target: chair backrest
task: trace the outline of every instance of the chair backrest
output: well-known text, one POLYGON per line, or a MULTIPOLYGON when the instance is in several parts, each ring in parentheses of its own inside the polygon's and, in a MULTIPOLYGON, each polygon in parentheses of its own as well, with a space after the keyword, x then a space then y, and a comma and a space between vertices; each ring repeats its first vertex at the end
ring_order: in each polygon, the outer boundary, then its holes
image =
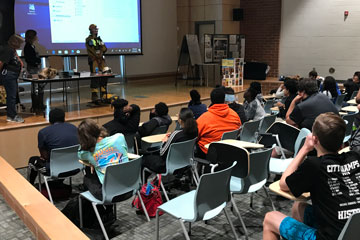
POLYGON ((346 95, 344 94, 337 96, 335 103, 335 107, 339 110, 343 107, 342 106, 344 99, 346 95))
POLYGON ((215 216, 221 212, 226 205, 226 204, 230 199, 230 182, 231 172, 236 163, 235 161, 230 167, 213 173, 203 174, 200 179, 199 184, 196 190, 195 197, 195 214, 194 221, 201 220, 206 220, 211 218, 215 216))
MULTIPOLYGON (((300 131, 299 129, 285 123, 281 122, 274 122, 271 126, 266 132, 267 133, 273 134, 277 134, 282 147, 290 151, 294 152, 294 150, 295 142, 300 131)), ((274 137, 270 136, 263 136, 259 142, 267 147, 271 147, 273 144, 277 144, 276 140, 274 137)))
POLYGON ((238 138, 240 129, 237 129, 232 131, 226 132, 224 132, 221 138, 221 140, 231 139, 235 139, 234 140, 238 138))
POLYGON ((182 142, 174 143, 171 144, 167 155, 166 163, 166 167, 167 171, 166 174, 172 174, 175 170, 183 168, 187 166, 191 166, 191 160, 193 157, 194 149, 196 141, 196 138, 190 140, 182 142))
POLYGON ((154 135, 166 133, 169 127, 168 125, 162 125, 164 126, 160 126, 154 129, 150 135, 154 135))
POLYGON ((116 202, 116 197, 131 191, 135 194, 137 190, 141 187, 141 169, 142 157, 126 162, 114 165, 109 165, 106 169, 104 177, 104 182, 102 188, 103 199, 103 203, 109 203, 116 202))
POLYGON ((259 128, 259 132, 260 134, 265 133, 276 120, 276 115, 269 115, 265 116, 262 120, 259 128))
POLYGON ((311 132, 310 130, 306 128, 302 128, 299 133, 297 138, 295 142, 294 149, 294 157, 295 157, 300 149, 304 143, 306 138, 311 132))
POLYGON ((358 93, 358 91, 353 91, 353 92, 351 96, 350 100, 356 97, 358 93))
POLYGON ((254 121, 249 121, 244 123, 240 132, 240 140, 249 142, 253 142, 253 143, 257 142, 258 133, 259 129, 259 124, 260 126, 261 119, 254 121))
POLYGON ((66 173, 73 172, 74 170, 74 174, 70 174, 72 175, 76 174, 78 172, 82 169, 83 169, 83 165, 79 162, 78 153, 79 145, 73 145, 75 146, 71 146, 62 148, 53 149, 51 150, 50 159, 50 175, 53 177, 61 177, 62 175, 66 176, 65 172, 66 173))
POLYGON ((345 136, 348 136, 352 134, 353 126, 354 121, 356 116, 358 113, 350 113, 348 114, 343 116, 343 119, 347 121, 346 125, 346 129, 345 136))
POLYGON ((273 148, 269 148, 261 151, 251 152, 249 158, 250 158, 249 163, 250 164, 249 169, 249 173, 247 177, 243 179, 243 187, 242 191, 245 192, 253 192, 252 187, 256 187, 256 184, 261 184, 261 185, 265 184, 267 179, 269 175, 269 162, 271 157, 272 149, 273 148))
POLYGON ((268 100, 267 100, 264 106, 265 113, 270 114, 271 114, 271 109, 274 105, 275 104, 275 100, 270 99, 268 100))
POLYGON ((341 232, 338 238, 338 240, 352 240, 357 239, 360 235, 360 227, 359 229, 360 223, 360 213, 355 213, 348 219, 341 232))
POLYGON ((131 153, 135 153, 135 139, 136 133, 128 133, 124 135, 127 146, 128 152, 131 153))
POLYGON ((229 144, 224 143, 214 142, 209 145, 209 147, 206 160, 213 164, 218 164, 219 166, 215 169, 216 171, 225 169, 229 167, 236 161, 237 163, 236 167, 233 170, 232 175, 240 178, 244 178, 248 176, 249 170, 249 153, 246 149, 237 147, 229 144))

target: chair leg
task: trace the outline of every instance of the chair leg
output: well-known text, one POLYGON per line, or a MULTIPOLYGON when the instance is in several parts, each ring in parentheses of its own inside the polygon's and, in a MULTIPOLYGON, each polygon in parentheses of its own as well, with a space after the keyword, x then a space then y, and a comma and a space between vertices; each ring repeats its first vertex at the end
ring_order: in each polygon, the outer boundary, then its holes
POLYGON ((48 193, 49 199, 52 204, 54 204, 53 201, 49 186, 48 185, 47 178, 48 177, 44 176, 44 180, 46 188, 48 193))
POLYGON ((273 210, 274 211, 276 211, 275 205, 274 204, 268 191, 264 185, 263 188, 265 192, 271 203, 273 210))
POLYGON ((116 205, 117 207, 116 203, 114 204, 113 205, 113 210, 115 219, 117 219, 117 210, 116 205))
POLYGON ((82 207, 82 201, 80 193, 79 196, 79 212, 80 224, 80 228, 83 228, 83 222, 82 207))
POLYGON ((198 179, 196 175, 196 170, 195 172, 193 168, 191 168, 192 177, 197 187, 198 185, 198 179))
POLYGON ((159 238, 159 210, 157 210, 156 213, 156 217, 155 232, 155 240, 158 240, 159 238))
POLYGON ((188 235, 191 236, 191 222, 189 222, 189 226, 188 235))
POLYGON ((97 204, 92 202, 92 205, 94 210, 99 223, 103 233, 106 240, 110 240, 109 239, 104 226, 98 211, 96 205, 97 204))
POLYGON ((231 195, 231 200, 232 206, 238 216, 240 222, 244 230, 244 233, 247 240, 248 238, 248 232, 245 224, 237 207, 235 201, 233 197, 233 195, 231 195))
POLYGON ((162 182, 161 183, 161 187, 167 201, 169 201, 169 199, 164 186, 162 182))
POLYGON ((236 231, 232 222, 225 208, 223 210, 226 217, 229 223, 235 237, 235 239, 239 239, 238 238, 236 231))
POLYGON ((42 188, 41 190, 41 183, 42 185, 41 180, 41 174, 39 170, 38 173, 38 185, 39 183, 38 188, 41 193, 42 188))
POLYGON ((183 220, 179 219, 180 223, 184 233, 186 240, 190 240, 190 238, 188 234, 187 230, 184 224, 183 220))
POLYGON ((69 183, 72 188, 72 177, 69 177, 69 183))
POLYGON ((150 219, 147 211, 143 201, 141 195, 139 191, 137 191, 137 194, 141 203, 142 207, 148 222, 150 221, 150 219))

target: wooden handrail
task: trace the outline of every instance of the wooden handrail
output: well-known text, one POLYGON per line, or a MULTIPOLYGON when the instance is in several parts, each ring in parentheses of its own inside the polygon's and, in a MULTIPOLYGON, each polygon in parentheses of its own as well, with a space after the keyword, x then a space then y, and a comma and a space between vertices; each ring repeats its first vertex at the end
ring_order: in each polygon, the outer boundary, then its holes
POLYGON ((47 239, 56 240, 71 239, 84 240, 89 238, 53 205, 36 189, 5 160, 0 156, 0 193, 8 204, 17 214, 37 239, 47 239))

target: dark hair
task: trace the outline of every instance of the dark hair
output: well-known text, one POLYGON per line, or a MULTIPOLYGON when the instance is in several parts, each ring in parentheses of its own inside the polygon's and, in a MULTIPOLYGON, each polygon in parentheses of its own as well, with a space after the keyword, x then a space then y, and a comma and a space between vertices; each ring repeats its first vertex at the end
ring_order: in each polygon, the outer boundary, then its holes
POLYGON ((300 92, 304 91, 308 96, 310 96, 318 92, 318 88, 317 81, 312 79, 304 79, 300 81, 299 80, 298 87, 298 91, 300 92))
POLYGON ((117 98, 115 99, 111 102, 111 104, 115 109, 120 109, 128 105, 128 101, 124 99, 119 98, 117 98))
POLYGON ((179 119, 184 122, 184 126, 183 130, 185 133, 187 135, 196 137, 198 134, 198 132, 197 123, 195 119, 192 111, 188 108, 181 108, 179 114, 179 119))
POLYGON ((53 124, 57 122, 65 122, 65 113, 62 109, 56 108, 55 108, 51 110, 49 114, 49 120, 50 124, 53 124))
POLYGON ((86 119, 81 122, 78 127, 78 132, 79 142, 82 150, 93 152, 95 148, 97 141, 99 137, 103 137, 103 138, 108 136, 108 134, 105 128, 99 126, 94 120, 90 119, 86 119))
POLYGON ((201 99, 201 97, 198 91, 194 89, 190 91, 190 95, 192 103, 192 105, 197 105, 201 104, 200 97, 201 99))
POLYGON ((354 76, 358 76, 359 80, 360 78, 360 71, 356 71, 354 74, 354 76))
POLYGON ((337 152, 340 148, 342 146, 345 135, 346 129, 346 125, 343 119, 338 115, 334 113, 330 112, 321 114, 316 118, 314 123, 312 129, 313 134, 318 138, 321 145, 325 150, 332 152, 337 152))
POLYGON ((315 70, 311 70, 313 71, 310 71, 308 75, 309 75, 310 79, 312 77, 316 78, 318 75, 318 74, 315 70))
POLYGON ((26 31, 25 36, 25 41, 28 43, 32 44, 34 40, 37 35, 37 32, 34 30, 30 29, 26 31))
POLYGON ((326 76, 323 85, 323 91, 329 91, 331 94, 332 98, 336 98, 338 95, 338 93, 336 87, 336 83, 335 79, 331 76, 326 76))
POLYGON ((251 102, 256 98, 257 94, 256 90, 250 87, 251 88, 248 88, 244 94, 244 97, 247 102, 247 99, 248 98, 250 98, 250 101, 248 101, 249 104, 251 102))
POLYGON ((251 82, 250 84, 250 88, 254 89, 256 92, 256 94, 261 94, 262 92, 261 84, 258 82, 251 82))
POLYGON ((235 93, 236 92, 232 89, 234 88, 228 87, 226 88, 225 89, 225 94, 234 95, 235 93))
POLYGON ((213 104, 223 104, 225 100, 225 93, 224 88, 218 87, 220 88, 217 88, 213 89, 210 95, 212 105, 213 104))
POLYGON ((298 81, 296 79, 290 78, 286 78, 285 82, 284 83, 285 88, 289 91, 290 94, 296 94, 298 90, 298 81))
POLYGON ((159 117, 163 116, 168 114, 168 106, 163 102, 159 102, 159 103, 155 105, 155 111, 159 117))

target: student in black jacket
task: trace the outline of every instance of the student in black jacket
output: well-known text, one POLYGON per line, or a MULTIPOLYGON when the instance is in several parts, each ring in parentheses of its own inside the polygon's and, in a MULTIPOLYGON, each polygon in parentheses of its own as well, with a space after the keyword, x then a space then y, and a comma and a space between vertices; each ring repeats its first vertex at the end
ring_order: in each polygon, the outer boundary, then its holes
POLYGON ((131 133, 135 133, 137 132, 140 120, 140 109, 138 105, 134 104, 128 105, 128 101, 124 99, 115 99, 111 104, 114 109, 114 119, 103 125, 107 130, 110 136, 116 133, 122 133, 125 135, 131 133))
POLYGON ((172 119, 171 118, 168 114, 168 107, 165 103, 161 102, 160 102, 154 106, 156 107, 150 111, 150 120, 144 123, 139 127, 138 132, 140 136, 140 137, 149 136, 157 127, 164 126, 164 125, 168 126, 172 123, 172 119))

